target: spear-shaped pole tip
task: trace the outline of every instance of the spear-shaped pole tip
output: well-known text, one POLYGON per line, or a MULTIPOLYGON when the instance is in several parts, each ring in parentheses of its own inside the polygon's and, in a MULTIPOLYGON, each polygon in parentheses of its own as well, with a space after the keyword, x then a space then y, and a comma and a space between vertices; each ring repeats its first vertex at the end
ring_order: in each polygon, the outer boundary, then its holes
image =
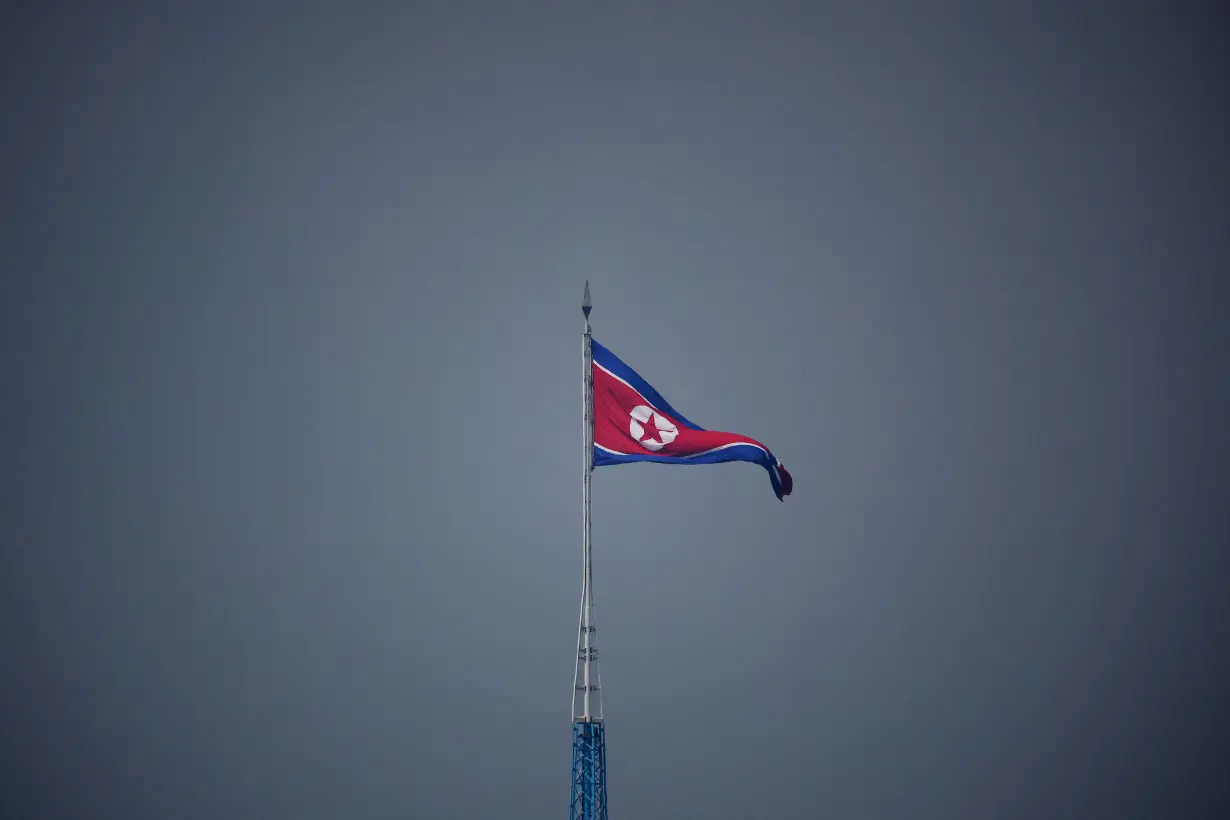
POLYGON ((586 319, 588 319, 592 306, 588 281, 586 280, 584 288, 584 292, 582 304, 582 310, 586 319))

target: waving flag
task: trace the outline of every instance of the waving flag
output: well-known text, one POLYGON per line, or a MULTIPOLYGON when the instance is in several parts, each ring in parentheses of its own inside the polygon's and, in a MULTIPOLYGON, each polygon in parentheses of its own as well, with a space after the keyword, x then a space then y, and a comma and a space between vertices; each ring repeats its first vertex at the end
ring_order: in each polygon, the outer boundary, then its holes
POLYGON ((764 444, 746 436, 703 429, 682 416, 649 384, 610 351, 594 340, 592 346, 594 429, 594 467, 641 461, 675 464, 709 464, 736 461, 752 462, 763 466, 768 472, 776 497, 781 500, 792 491, 792 477, 764 444))

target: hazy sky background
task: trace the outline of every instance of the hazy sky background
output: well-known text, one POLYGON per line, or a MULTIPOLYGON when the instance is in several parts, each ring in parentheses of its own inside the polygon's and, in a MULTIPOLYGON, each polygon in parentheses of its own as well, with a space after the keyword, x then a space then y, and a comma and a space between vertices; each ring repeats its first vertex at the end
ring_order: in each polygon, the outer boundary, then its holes
POLYGON ((1215 4, 945 3, 210 3, 10 3, 0 21, 0 248, 4 463, 0 523, 0 816, 18 818, 564 818, 568 799, 569 713, 580 585, 580 296, 591 280, 595 334, 696 423, 763 439, 793 472, 795 495, 779 504, 759 466, 624 466, 600 469, 594 479, 595 590, 606 704, 611 818, 1171 818, 1228 816, 1230 452, 1230 117, 1226 11, 1215 4))

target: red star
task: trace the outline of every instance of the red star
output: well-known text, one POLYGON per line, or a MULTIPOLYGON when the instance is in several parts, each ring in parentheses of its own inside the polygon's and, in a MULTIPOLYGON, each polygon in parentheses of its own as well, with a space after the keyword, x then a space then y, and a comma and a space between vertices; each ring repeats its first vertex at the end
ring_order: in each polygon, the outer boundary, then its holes
POLYGON ((641 439, 642 442, 650 441, 658 437, 658 429, 656 425, 654 416, 651 412, 650 418, 644 422, 640 422, 644 432, 641 439))

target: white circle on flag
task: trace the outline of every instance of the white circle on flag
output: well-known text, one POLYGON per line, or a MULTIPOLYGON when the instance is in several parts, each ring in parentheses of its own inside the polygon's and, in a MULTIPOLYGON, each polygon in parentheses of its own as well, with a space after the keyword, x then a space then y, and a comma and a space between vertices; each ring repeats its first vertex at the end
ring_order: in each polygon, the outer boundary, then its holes
POLYGON ((678 433, 678 429, 674 423, 656 412, 653 408, 643 405, 639 405, 629 412, 631 417, 629 430, 632 437, 646 449, 652 451, 658 451, 675 439, 678 433))

